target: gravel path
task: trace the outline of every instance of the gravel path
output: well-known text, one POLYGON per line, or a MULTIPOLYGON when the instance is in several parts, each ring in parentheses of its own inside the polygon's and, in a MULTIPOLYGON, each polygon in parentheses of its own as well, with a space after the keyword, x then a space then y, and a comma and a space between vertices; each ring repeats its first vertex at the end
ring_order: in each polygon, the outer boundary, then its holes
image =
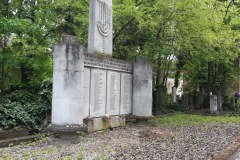
POLYGON ((81 136, 78 140, 70 141, 57 140, 53 138, 46 138, 36 142, 10 147, 0 149, 0 159, 8 158, 15 159, 19 158, 22 159, 87 159, 135 159, 178 160, 195 160, 199 159, 206 160, 211 160, 214 156, 218 154, 236 139, 240 134, 240 124, 234 124, 219 125, 215 124, 206 124, 208 125, 179 127, 173 126, 164 126, 159 128, 150 126, 128 125, 124 127, 106 131, 92 133, 81 136))

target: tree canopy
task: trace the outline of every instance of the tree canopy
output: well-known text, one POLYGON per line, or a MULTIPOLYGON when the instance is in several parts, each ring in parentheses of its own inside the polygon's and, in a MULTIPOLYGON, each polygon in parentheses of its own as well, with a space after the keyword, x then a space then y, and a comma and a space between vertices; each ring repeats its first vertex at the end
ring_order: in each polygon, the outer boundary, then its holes
MULTIPOLYGON (((238 73, 237 59, 239 58, 239 29, 240 25, 239 14, 239 2, 231 0, 155 0, 113 0, 114 33, 113 34, 113 56, 122 59, 131 60, 140 55, 148 57, 153 62, 158 78, 155 86, 165 86, 167 77, 181 78, 181 73, 185 72, 184 76, 194 88, 200 86, 208 85, 210 90, 218 90, 237 77, 238 73)), ((1 0, 0 5, 0 76, 2 90, 12 87, 19 86, 33 86, 38 85, 45 79, 52 77, 52 49, 54 44, 58 43, 61 35, 69 34, 78 36, 79 40, 85 47, 87 46, 89 2, 85 0, 68 0, 64 1, 60 0, 53 1, 45 0, 1 0)))

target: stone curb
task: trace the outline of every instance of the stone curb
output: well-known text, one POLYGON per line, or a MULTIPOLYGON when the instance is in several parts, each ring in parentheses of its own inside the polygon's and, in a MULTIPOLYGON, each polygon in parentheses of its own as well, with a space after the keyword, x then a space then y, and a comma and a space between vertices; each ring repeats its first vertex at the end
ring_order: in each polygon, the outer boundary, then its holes
POLYGON ((228 160, 240 147, 240 137, 238 138, 230 145, 222 152, 218 155, 214 157, 214 160, 228 160))
POLYGON ((12 145, 17 145, 21 143, 22 142, 35 141, 37 137, 38 138, 40 136, 47 136, 50 134, 36 134, 38 135, 28 136, 20 137, 16 138, 1 140, 0 141, 0 148, 7 147, 11 144, 12 145))

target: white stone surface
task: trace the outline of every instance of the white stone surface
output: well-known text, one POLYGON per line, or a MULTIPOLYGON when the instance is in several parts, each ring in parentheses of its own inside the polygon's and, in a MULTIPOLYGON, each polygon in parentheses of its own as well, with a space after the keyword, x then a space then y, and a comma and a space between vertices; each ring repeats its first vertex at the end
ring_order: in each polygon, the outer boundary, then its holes
POLYGON ((107 71, 107 111, 106 113, 110 115, 119 115, 120 109, 120 73, 117 72, 107 71))
POLYGON ((90 116, 90 69, 88 68, 84 68, 84 81, 83 96, 83 104, 85 105, 83 105, 85 109, 85 113, 84 116, 85 114, 84 118, 86 118, 90 116))
POLYGON ((210 95, 210 112, 213 113, 217 112, 218 108, 217 103, 217 96, 215 95, 210 95))
POLYGON ((177 102, 176 96, 177 88, 176 87, 172 87, 172 102, 175 103, 177 102))
POLYGON ((52 110, 52 125, 83 125, 83 120, 85 109, 81 104, 83 104, 83 75, 84 63, 83 48, 78 45, 76 41, 72 41, 75 38, 71 39, 71 43, 72 44, 68 44, 68 40, 64 39, 63 43, 55 46, 54 51, 54 64, 53 83, 53 87, 52 110))
POLYGON ((93 55, 97 54, 109 56, 112 56, 112 0, 91 0, 90 2, 89 21, 88 42, 88 53, 93 55))
POLYGON ((123 115, 127 114, 131 114, 132 110, 132 74, 122 73, 121 74, 121 101, 120 114, 124 114, 123 115))
POLYGON ((151 63, 142 58, 141 59, 139 58, 137 62, 134 63, 133 72, 133 109, 132 114, 136 116, 146 116, 144 117, 152 116, 152 68, 151 63))
MULTIPOLYGON (((174 87, 175 79, 173 78, 167 78, 167 83, 166 84, 167 90, 167 94, 170 94, 168 95, 172 94, 172 87, 174 87)), ((180 97, 182 97, 183 93, 183 80, 179 80, 179 82, 177 83, 179 83, 176 91, 176 95, 180 97)))
POLYGON ((106 107, 106 70, 94 69, 92 69, 91 72, 91 79, 90 104, 90 117, 100 117, 105 115, 106 107))

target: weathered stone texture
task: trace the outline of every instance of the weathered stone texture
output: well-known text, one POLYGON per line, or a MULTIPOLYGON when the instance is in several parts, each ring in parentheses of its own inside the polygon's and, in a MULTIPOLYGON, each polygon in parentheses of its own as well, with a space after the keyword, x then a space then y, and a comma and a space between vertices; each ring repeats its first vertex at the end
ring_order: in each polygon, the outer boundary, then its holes
POLYGON ((133 109, 132 114, 136 116, 151 116, 152 114, 152 68, 151 63, 143 58, 140 58, 134 63, 133 68, 133 109))
POLYGON ((54 47, 54 63, 53 84, 53 88, 52 111, 52 125, 83 125, 83 119, 85 111, 84 110, 85 108, 78 104, 83 104, 83 75, 84 63, 83 48, 77 44, 76 39, 78 38, 71 36, 64 36, 62 39, 64 42, 54 47))

